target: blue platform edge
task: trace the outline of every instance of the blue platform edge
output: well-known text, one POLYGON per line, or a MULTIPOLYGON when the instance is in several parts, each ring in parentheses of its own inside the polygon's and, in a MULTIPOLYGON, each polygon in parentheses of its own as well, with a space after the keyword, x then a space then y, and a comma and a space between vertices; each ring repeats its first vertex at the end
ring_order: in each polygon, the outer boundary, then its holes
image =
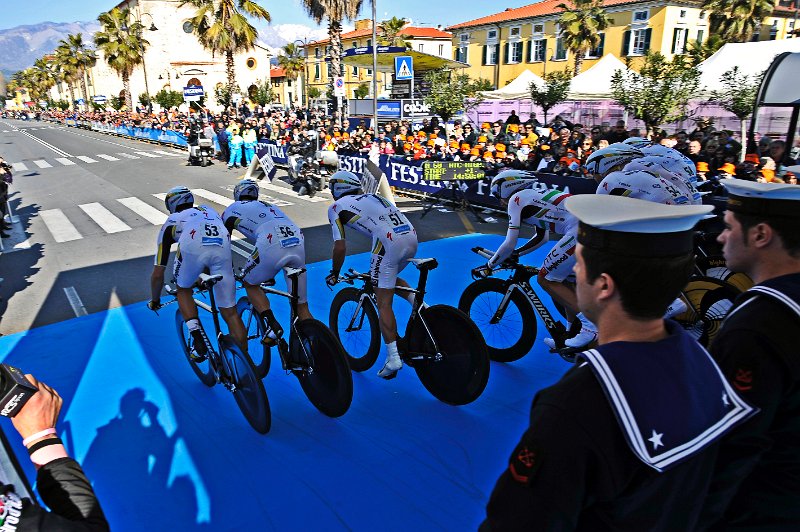
MULTIPOLYGON (((95 488, 113 530, 377 530, 471 530, 482 521, 490 492, 527 424, 530 405, 536 391, 555 382, 570 367, 540 343, 546 332, 540 322, 535 347, 525 358, 510 364, 492 363, 488 387, 474 403, 456 408, 437 401, 423 388, 412 369, 406 368, 391 382, 376 377, 383 355, 370 371, 354 374, 354 396, 351 410, 339 420, 325 417, 308 402, 295 378, 282 373, 277 357, 265 382, 273 414, 272 431, 265 437, 254 432, 240 413, 231 395, 220 387, 207 388, 197 380, 182 355, 174 328, 175 305, 155 315, 141 302, 0 338, 0 359, 33 374, 59 391, 65 401, 58 429, 71 454, 82 463, 95 488)), ((497 235, 474 234, 421 243, 417 257, 436 257, 440 266, 430 274, 426 302, 456 305, 464 288, 471 282, 470 269, 485 262, 469 250, 478 244, 494 250, 503 240, 497 235)), ((331 263, 327 261, 308 265, 311 312, 326 324, 333 293, 323 284, 331 263)), ((30 479, 36 474, 9 420, 1 421, 30 479)), ((345 266, 368 271, 369 255, 348 256, 345 266)), ((398 298, 395 304, 399 324, 405 324, 410 306, 398 298)), ((283 324, 288 317, 288 305, 272 299, 277 317, 283 324)), ((526 257, 526 263, 538 265, 547 252, 548 245, 526 257)), ((414 285, 419 273, 411 265, 401 275, 414 285)), ((552 308, 550 300, 540 291, 546 304, 552 308)))

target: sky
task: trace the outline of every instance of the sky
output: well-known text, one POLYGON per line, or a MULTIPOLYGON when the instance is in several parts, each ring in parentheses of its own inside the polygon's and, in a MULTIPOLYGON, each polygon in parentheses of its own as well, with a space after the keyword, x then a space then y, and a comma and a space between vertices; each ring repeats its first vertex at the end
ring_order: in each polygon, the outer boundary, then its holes
MULTIPOLYGON (((433 26, 440 24, 444 26, 470 20, 501 11, 508 7, 518 7, 532 3, 537 0, 505 0, 500 3, 487 0, 464 2, 456 0, 441 0, 434 2, 427 0, 377 0, 377 19, 382 20, 396 16, 412 20, 416 25, 433 26), (453 9, 454 5, 458 5, 458 9, 453 9)), ((100 12, 113 8, 118 2, 113 0, 0 0, 0 29, 5 29, 44 22, 83 22, 95 20, 100 12)), ((270 10, 273 25, 290 24, 317 25, 301 10, 299 0, 258 0, 259 4, 270 10)), ((360 18, 371 17, 371 5, 368 0, 363 5, 360 18)))

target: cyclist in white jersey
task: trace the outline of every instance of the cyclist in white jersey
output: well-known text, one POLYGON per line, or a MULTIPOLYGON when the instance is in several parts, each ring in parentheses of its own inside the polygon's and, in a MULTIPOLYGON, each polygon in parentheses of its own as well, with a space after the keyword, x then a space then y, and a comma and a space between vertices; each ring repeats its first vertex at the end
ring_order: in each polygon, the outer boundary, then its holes
POLYGON ((210 275, 223 275, 222 280, 213 286, 216 302, 234 340, 246 352, 246 335, 243 323, 235 308, 235 285, 232 268, 230 237, 219 214, 208 206, 194 207, 194 197, 187 187, 177 186, 167 193, 165 203, 170 215, 159 232, 154 266, 151 278, 151 300, 147 305, 152 311, 160 308, 160 294, 163 288, 165 271, 172 243, 178 243, 173 269, 178 289, 177 294, 178 305, 193 339, 194 356, 202 359, 206 355, 208 342, 199 323, 197 308, 193 300, 192 289, 200 274, 207 270, 210 275))
MULTIPOLYGON (((292 280, 286 277, 286 269, 291 268, 305 268, 305 258, 304 237, 300 228, 278 208, 270 204, 259 200, 259 185, 253 180, 245 179, 235 186, 233 194, 235 202, 224 211, 222 218, 229 233, 236 229, 255 247, 244 267, 242 280, 249 299, 261 320, 266 332, 262 338, 262 343, 269 346, 275 345, 283 330, 273 313, 268 299, 259 285, 274 278, 279 271, 283 269, 288 291, 292 292, 292 280)), ((306 273, 298 275, 298 316, 301 320, 313 318, 308 309, 306 273)))
MULTIPOLYGON (((418 243, 416 232, 407 218, 389 201, 377 194, 363 194, 361 182, 355 174, 345 171, 338 171, 329 179, 329 186, 335 201, 329 208, 328 216, 333 232, 334 246, 332 256, 332 270, 326 281, 330 286, 337 282, 346 255, 345 226, 350 227, 372 239, 372 251, 370 272, 377 299, 380 327, 387 349, 387 358, 378 375, 386 379, 392 379, 402 367, 397 344, 398 337, 396 321, 392 306, 396 286, 409 286, 407 282, 397 276, 416 253, 418 243)), ((413 294, 408 294, 408 300, 413 302, 413 294)))
POLYGON ((494 266, 501 263, 513 253, 518 256, 531 252, 549 241, 550 231, 562 235, 545 258, 539 270, 538 283, 554 300, 562 305, 569 314, 565 317, 570 320, 577 315, 581 322, 581 333, 566 341, 567 347, 581 347, 596 339, 596 326, 577 312, 577 300, 573 286, 566 284, 574 281, 574 254, 577 243, 578 220, 564 206, 564 200, 571 195, 556 189, 532 189, 537 181, 524 171, 508 170, 499 173, 492 181, 491 194, 497 196, 508 209, 509 223, 506 239, 486 265, 473 270, 473 274, 484 277, 490 275, 494 266), (515 250, 522 222, 536 228, 536 234, 519 248, 515 250))

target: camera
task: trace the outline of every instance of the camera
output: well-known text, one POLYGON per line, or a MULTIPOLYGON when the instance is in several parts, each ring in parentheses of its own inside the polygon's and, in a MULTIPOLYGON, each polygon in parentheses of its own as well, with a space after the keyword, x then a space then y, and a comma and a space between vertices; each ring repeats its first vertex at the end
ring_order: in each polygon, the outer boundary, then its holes
POLYGON ((0 365, 0 415, 8 417, 14 417, 34 394, 38 392, 38 388, 29 382, 21 370, 4 363, 0 365))

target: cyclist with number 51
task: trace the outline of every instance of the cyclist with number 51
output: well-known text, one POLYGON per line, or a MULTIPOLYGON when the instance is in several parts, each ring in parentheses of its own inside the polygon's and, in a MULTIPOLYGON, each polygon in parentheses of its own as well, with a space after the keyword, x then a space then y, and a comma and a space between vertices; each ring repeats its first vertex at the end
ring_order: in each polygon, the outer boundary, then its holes
POLYGON ((194 197, 190 190, 182 185, 169 190, 165 198, 165 203, 170 215, 159 232, 155 262, 151 278, 151 300, 147 305, 152 311, 160 308, 160 296, 164 283, 164 274, 172 243, 178 244, 173 270, 178 289, 176 296, 180 310, 193 340, 193 356, 200 360, 205 360, 209 344, 198 318, 198 310, 193 298, 192 288, 200 275, 207 269, 211 275, 223 275, 222 280, 213 286, 214 294, 221 313, 228 326, 230 334, 243 351, 247 352, 246 334, 242 320, 236 310, 235 289, 230 241, 230 237, 218 213, 209 206, 194 206, 194 197))
MULTIPOLYGON (((259 185, 251 179, 245 179, 236 185, 233 195, 235 202, 224 211, 222 218, 229 233, 236 229, 244 235, 255 248, 242 271, 242 281, 249 299, 262 322, 264 334, 262 343, 270 347, 276 345, 283 332, 271 309, 270 304, 260 284, 273 279, 278 272, 287 268, 305 269, 305 257, 304 238, 300 228, 278 208, 268 203, 259 201, 259 185)), ((311 319, 307 301, 306 276, 305 272, 298 276, 298 300, 297 313, 300 320, 311 319)), ((292 280, 286 275, 287 290, 292 291, 292 280)))
MULTIPOLYGON (((397 346, 398 335, 397 326, 392 304, 396 286, 409 287, 408 283, 397 276, 416 254, 418 244, 416 231, 404 214, 389 201, 377 194, 364 194, 360 180, 355 174, 347 171, 338 171, 329 179, 329 187, 335 201, 329 208, 328 216, 333 232, 332 269, 325 282, 330 286, 337 284, 346 253, 345 226, 351 227, 357 231, 372 238, 372 251, 370 273, 377 300, 380 329, 387 347, 387 359, 377 375, 385 379, 392 379, 403 366, 397 346)), ((413 306, 415 293, 408 291, 407 299, 413 306)))

